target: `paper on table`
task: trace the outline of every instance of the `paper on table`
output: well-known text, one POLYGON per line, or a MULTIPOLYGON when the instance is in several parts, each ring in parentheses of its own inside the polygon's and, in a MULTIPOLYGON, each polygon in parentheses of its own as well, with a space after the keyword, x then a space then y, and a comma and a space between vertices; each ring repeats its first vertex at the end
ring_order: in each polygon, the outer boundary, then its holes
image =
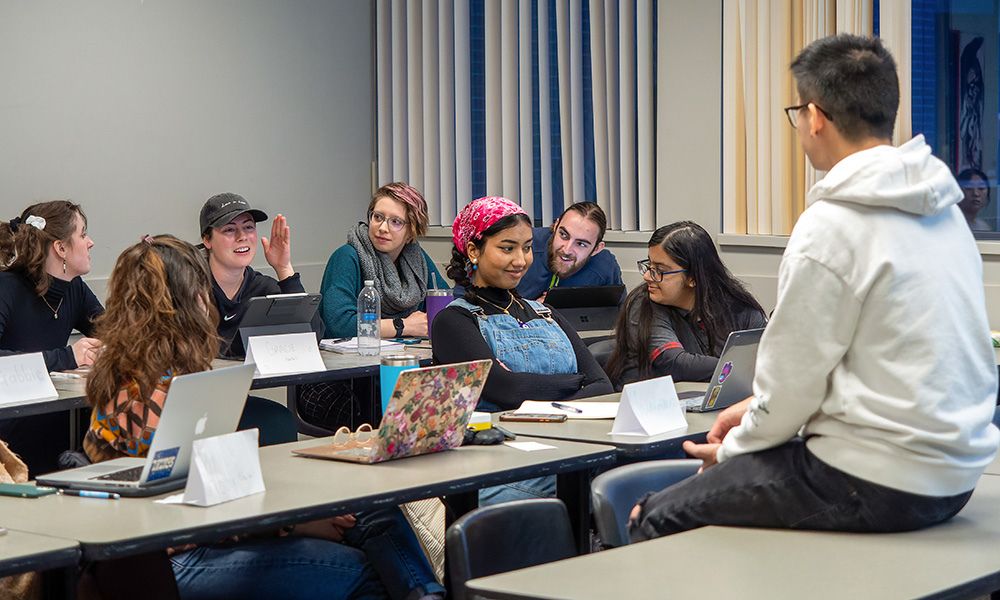
POLYGON ((28 401, 43 400, 58 398, 58 394, 53 384, 41 353, 32 353, 7 356, 0 358, 0 404, 28 401))
POLYGON ((619 410, 609 435, 630 435, 651 436, 688 427, 671 376, 657 378, 628 384, 623 389, 619 410))
MULTIPOLYGON (((319 346, 321 349, 341 354, 356 354, 358 351, 358 346, 357 337, 344 340, 328 339, 324 339, 320 341, 319 346)), ((403 344, 386 340, 380 340, 380 351, 395 351, 404 349, 403 344)))
POLYGON ((537 442, 519 442, 509 441, 504 444, 516 449, 528 452, 557 448, 555 446, 544 444, 537 442))
POLYGON ((166 504, 187 504, 199 506, 211 506, 265 491, 259 460, 257 428, 193 441, 191 467, 184 493, 170 496, 156 502, 166 504))
POLYGON ((325 367, 316 342, 315 333, 303 333, 256 336, 249 338, 247 353, 244 364, 256 364, 255 376, 270 376, 323 371, 325 367))
POLYGON ((554 407, 551 402, 541 401, 523 401, 521 406, 515 410, 515 414, 540 414, 565 415, 570 419, 614 419, 617 415, 619 402, 601 402, 571 401, 559 402, 559 404, 579 409, 584 412, 579 413, 569 410, 564 410, 554 407))

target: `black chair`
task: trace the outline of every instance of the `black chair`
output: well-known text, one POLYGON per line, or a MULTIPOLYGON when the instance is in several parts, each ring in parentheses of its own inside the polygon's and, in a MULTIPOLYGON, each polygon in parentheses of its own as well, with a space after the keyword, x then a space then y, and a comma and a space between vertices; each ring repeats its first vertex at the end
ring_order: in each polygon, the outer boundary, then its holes
POLYGON ((465 585, 468 580, 572 557, 577 553, 566 506, 558 499, 529 499, 509 502, 480 508, 461 517, 448 528, 446 535, 446 545, 453 599, 462 600, 468 598, 465 585))
POLYGON ((602 369, 606 369, 608 361, 615 348, 616 342, 614 337, 607 337, 594 341, 587 340, 588 344, 588 349, 602 369))
POLYGON ((591 493, 594 519, 601 542, 606 547, 617 547, 629 544, 627 524, 630 513, 639 498, 648 492, 661 490, 697 473, 702 464, 702 460, 684 459, 682 460, 660 460, 637 463, 617 468, 603 473, 594 479, 591 485, 591 493))
POLYGON ((238 430, 243 430, 255 428, 259 428, 259 446, 264 446, 297 441, 298 437, 295 417, 286 407, 275 401, 255 396, 248 396, 245 407, 238 425, 238 430))

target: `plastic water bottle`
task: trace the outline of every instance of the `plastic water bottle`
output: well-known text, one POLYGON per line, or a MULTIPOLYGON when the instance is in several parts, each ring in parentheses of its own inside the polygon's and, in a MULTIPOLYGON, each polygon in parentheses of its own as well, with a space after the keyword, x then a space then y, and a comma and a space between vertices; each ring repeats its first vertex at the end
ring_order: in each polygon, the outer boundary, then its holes
POLYGON ((373 356, 380 354, 380 330, 379 326, 381 313, 380 296, 374 285, 374 280, 366 280, 357 301, 357 337, 358 355, 373 356))

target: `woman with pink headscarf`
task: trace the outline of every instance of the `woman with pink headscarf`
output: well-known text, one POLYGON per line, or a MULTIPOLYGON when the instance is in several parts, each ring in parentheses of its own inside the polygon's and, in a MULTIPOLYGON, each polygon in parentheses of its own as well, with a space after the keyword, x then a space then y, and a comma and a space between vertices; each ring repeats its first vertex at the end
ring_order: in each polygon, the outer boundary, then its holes
POLYGON ((561 400, 611 393, 612 388, 606 376, 571 326, 546 305, 519 297, 516 287, 532 262, 532 232, 530 219, 519 206, 506 198, 486 197, 474 201, 463 209, 453 224, 453 257, 447 269, 448 276, 466 290, 464 296, 454 301, 434 319, 432 335, 435 359, 441 363, 490 358, 496 361, 479 403, 480 411, 517 408, 524 399, 561 400))
MULTIPOLYGON (((475 200, 463 209, 453 224, 453 257, 447 269, 448 276, 465 289, 464 296, 454 301, 433 319, 431 336, 434 358, 438 364, 490 358, 495 361, 479 401, 478 410, 492 411, 517 408, 525 399, 562 400, 612 393, 613 389, 606 375, 571 326, 556 313, 541 303, 519 297, 516 287, 532 262, 532 229, 530 219, 518 205, 505 198, 488 197, 475 200)), ((552 496, 555 491, 555 477, 547 477, 481 490, 480 506, 521 498, 552 496)))

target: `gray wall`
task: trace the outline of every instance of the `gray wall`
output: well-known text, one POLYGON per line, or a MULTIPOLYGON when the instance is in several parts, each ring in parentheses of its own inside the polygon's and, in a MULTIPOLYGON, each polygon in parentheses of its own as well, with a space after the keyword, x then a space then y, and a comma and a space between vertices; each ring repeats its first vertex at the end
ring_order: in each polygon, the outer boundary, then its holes
MULTIPOLYGON (((281 211, 292 225, 293 260, 310 289, 316 289, 330 250, 343 242, 347 223, 364 212, 371 190, 373 78, 371 4, 365 0, 101 0, 86 1, 0 0, 0 218, 7 221, 31 202, 67 197, 83 204, 95 243, 92 272, 87 280, 103 298, 104 282, 121 250, 145 233, 171 233, 196 242, 198 209, 207 197, 220 191, 236 191, 272 215, 281 211)), ((259 251, 257 264, 266 266, 259 251)))

